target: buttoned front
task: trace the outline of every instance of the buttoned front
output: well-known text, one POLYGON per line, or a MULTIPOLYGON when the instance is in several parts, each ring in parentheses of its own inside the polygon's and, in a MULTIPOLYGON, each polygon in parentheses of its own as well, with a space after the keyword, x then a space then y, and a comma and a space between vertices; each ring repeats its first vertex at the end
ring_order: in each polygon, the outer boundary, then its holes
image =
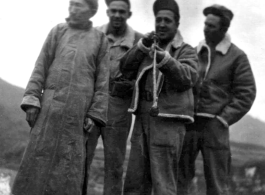
MULTIPOLYGON (((118 40, 118 42, 116 43, 112 41, 115 41, 111 39, 109 35, 108 38, 110 45, 109 49, 110 63, 110 79, 114 79, 117 78, 121 76, 121 74, 119 70, 119 62, 122 57, 122 56, 131 48, 127 46, 122 44, 122 40, 118 40)), ((134 40, 133 38, 132 43, 134 40)))
POLYGON ((110 69, 110 79, 112 80, 121 76, 121 73, 119 67, 120 60, 127 51, 131 48, 132 48, 135 43, 139 40, 142 35, 135 31, 129 26, 127 24, 127 27, 126 31, 124 35, 117 38, 114 37, 111 33, 107 34, 108 28, 108 24, 102 26, 97 28, 99 30, 105 33, 107 36, 109 43, 109 49, 110 65, 109 63, 110 69))

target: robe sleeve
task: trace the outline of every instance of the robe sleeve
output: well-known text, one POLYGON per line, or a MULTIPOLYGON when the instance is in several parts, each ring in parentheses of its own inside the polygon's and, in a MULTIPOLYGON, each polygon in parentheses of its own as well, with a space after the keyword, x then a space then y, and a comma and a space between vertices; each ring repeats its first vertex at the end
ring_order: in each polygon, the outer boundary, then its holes
POLYGON ((109 80, 109 67, 108 63, 109 59, 108 50, 108 42, 106 37, 102 34, 101 42, 99 52, 96 61, 97 66, 95 80, 94 91, 94 95, 91 106, 90 107, 87 113, 87 117, 91 118, 92 119, 100 126, 105 126, 107 121, 108 102, 109 80))
POLYGON ((38 58, 35 64, 35 66, 28 83, 25 91, 23 99, 21 105, 21 107, 25 112, 28 107, 34 107, 41 108, 40 100, 45 82, 45 80, 47 76, 49 68, 53 61, 55 56, 55 53, 57 45, 58 33, 59 25, 57 25, 49 32, 48 36, 45 41, 38 58))

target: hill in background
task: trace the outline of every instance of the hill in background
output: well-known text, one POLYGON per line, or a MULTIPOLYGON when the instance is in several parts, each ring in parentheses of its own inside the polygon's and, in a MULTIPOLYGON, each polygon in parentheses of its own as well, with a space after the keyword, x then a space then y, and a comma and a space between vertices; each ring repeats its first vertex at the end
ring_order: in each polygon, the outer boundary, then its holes
POLYGON ((1 79, 0 80, 0 152, 1 150, 0 157, 0 166, 3 166, 7 168, 13 169, 17 169, 24 150, 26 146, 28 141, 28 137, 29 127, 25 120, 25 116, 24 112, 20 109, 20 105, 24 91, 24 89, 12 85, 8 83, 1 79))
POLYGON ((245 115, 240 121, 235 124, 231 126, 230 131, 230 140, 231 140, 235 142, 246 143, 264 146, 265 148, 265 123, 249 115, 245 115))
MULTIPOLYGON (((27 144, 28 140, 28 133, 30 129, 28 125, 25 120, 25 114, 20 108, 20 104, 24 93, 24 89, 10 84, 0 78, 0 147, 1 151, 0 158, 0 166, 7 165, 16 168, 15 164, 20 161, 16 158, 21 158, 23 151, 27 144)), ((231 127, 230 133, 230 137, 231 141, 241 143, 259 145, 265 147, 265 123, 247 114, 243 119, 231 127)), ((98 144, 102 145, 101 139, 98 144)))
MULTIPOLYGON (((25 113, 20 109, 20 105, 24 91, 24 89, 18 87, 10 84, 1 79, 0 80, 0 151, 1 149, 0 158, 0 168, 17 170, 25 148, 27 146, 30 128, 29 127, 25 120, 25 113)), ((265 171, 264 167, 259 165, 264 165, 265 161, 265 131, 264 133, 265 123, 248 115, 246 115, 242 120, 231 127, 230 134, 233 165, 233 170, 235 170, 237 175, 240 175, 240 187, 246 181, 242 175, 247 167, 263 167, 258 170, 260 173, 265 171)), ((104 177, 104 158, 101 139, 100 139, 98 148, 91 168, 90 189, 96 194, 102 194, 104 177)), ((198 180, 198 185, 201 186, 200 182, 203 182, 203 166, 201 157, 199 157, 196 165, 197 169, 196 173, 198 180)), ((126 157, 126 161, 124 165, 125 169, 126 169, 128 161, 129 151, 128 149, 126 157)), ((12 172, 11 177, 12 177, 11 184, 15 174, 12 172)), ((201 190, 202 194, 205 190, 201 190)), ((264 178, 265 176, 258 176, 264 178)), ((205 188, 201 187, 199 188, 203 189, 205 188)))

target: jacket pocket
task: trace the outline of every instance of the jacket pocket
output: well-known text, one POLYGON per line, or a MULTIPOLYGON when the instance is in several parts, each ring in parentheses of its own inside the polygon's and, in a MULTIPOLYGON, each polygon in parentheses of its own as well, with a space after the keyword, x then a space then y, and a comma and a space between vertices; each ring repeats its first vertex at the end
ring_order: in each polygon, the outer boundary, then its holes
POLYGON ((225 89, 218 85, 213 82, 209 81, 205 81, 203 84, 201 91, 201 103, 206 110, 208 110, 209 113, 217 114, 227 105, 230 100, 230 97, 228 93, 225 89))
POLYGON ((36 122, 34 126, 31 131, 31 134, 36 135, 40 134, 41 130, 45 128, 49 112, 49 111, 52 101, 54 93, 54 90, 52 90, 46 89, 43 94, 41 100, 41 109, 36 122))

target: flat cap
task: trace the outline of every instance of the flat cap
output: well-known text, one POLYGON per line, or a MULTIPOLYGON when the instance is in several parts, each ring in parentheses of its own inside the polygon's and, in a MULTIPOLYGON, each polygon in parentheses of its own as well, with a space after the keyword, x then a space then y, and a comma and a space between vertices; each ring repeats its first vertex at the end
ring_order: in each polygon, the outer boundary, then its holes
POLYGON ((156 0, 153 5, 153 7, 154 15, 156 16, 159 11, 164 10, 168 10, 172 11, 175 15, 175 18, 177 18, 177 22, 180 22, 178 21, 180 17, 179 11, 179 7, 176 1, 174 0, 156 0))
POLYGON ((128 4, 130 9, 131 5, 130 0, 105 0, 105 1, 107 5, 108 6, 109 6, 111 2, 116 1, 122 1, 128 4))
POLYGON ((206 7, 203 11, 203 13, 206 17, 208 14, 212 14, 220 17, 224 19, 227 26, 228 28, 230 25, 230 23, 233 18, 233 12, 224 6, 216 4, 213 5, 208 7, 206 7))

